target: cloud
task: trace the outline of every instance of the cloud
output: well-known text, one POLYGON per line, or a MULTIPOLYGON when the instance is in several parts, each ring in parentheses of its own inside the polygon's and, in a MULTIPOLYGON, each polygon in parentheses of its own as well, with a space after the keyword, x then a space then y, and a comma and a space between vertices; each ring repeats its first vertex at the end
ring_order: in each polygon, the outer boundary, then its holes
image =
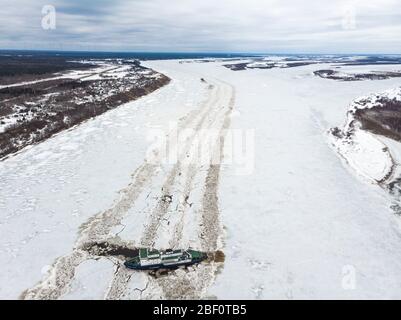
POLYGON ((362 52, 401 53, 401 43, 399 36, 401 29, 401 7, 398 0, 334 0, 330 1, 306 0, 219 0, 168 0, 119 0, 115 1, 99 0, 55 0, 51 3, 41 0, 33 1, 17 0, 10 4, 3 5, 0 21, 0 48, 76 50, 163 51, 272 52, 290 52, 355 53, 362 52), (57 28, 53 30, 42 30, 41 25, 41 7, 48 4, 54 5, 57 11, 57 28))

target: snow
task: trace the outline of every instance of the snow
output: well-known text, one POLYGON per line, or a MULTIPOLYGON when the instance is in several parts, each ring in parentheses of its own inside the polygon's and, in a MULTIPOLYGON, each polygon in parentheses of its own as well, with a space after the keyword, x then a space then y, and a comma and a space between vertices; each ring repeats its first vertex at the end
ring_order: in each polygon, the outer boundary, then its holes
POLYGON ((18 117, 0 117, 0 133, 4 132, 7 128, 17 123, 18 117))
POLYGON ((255 128, 255 168, 251 176, 236 176, 234 168, 228 168, 223 172, 220 190, 220 199, 223 221, 227 234, 225 241, 226 260, 223 270, 210 291, 215 296, 226 299, 234 298, 245 299, 263 298, 284 299, 331 298, 338 299, 399 297, 398 288, 401 282, 400 263, 400 233, 388 206, 387 195, 379 188, 358 179, 345 167, 327 143, 326 132, 329 128, 342 124, 350 101, 357 96, 395 86, 399 81, 393 79, 382 82, 347 83, 329 82, 311 77, 309 72, 325 67, 320 65, 288 69, 250 70, 239 73, 217 69, 218 76, 235 85, 237 97, 236 108, 241 114, 233 120, 232 127, 242 129, 255 128), (354 289, 344 289, 342 284, 344 268, 350 265, 355 268, 356 284, 354 289), (259 269, 253 268, 255 261, 266 267, 259 269))
POLYGON ((18 154, 0 163, 0 232, 2 241, 0 247, 1 283, 0 298, 18 298, 22 291, 35 285, 43 276, 41 271, 44 266, 53 264, 55 258, 68 254, 76 240, 79 228, 88 218, 108 208, 119 195, 119 191, 126 187, 130 182, 132 174, 145 158, 148 145, 146 123, 167 126, 169 122, 177 119, 200 102, 203 98, 203 86, 197 78, 189 81, 178 71, 172 84, 136 101, 121 106, 83 124, 61 133, 38 145, 26 148, 18 154), (20 263, 26 259, 30 260, 29 264, 20 263))
POLYGON ((75 277, 73 282, 72 282, 70 291, 61 298, 64 300, 100 300, 104 298, 105 291, 106 293, 114 271, 113 267, 114 263, 107 259, 103 258, 97 261, 91 260, 84 262, 77 268, 75 277))
POLYGON ((393 159, 391 150, 389 150, 388 146, 381 141, 378 136, 360 129, 361 125, 354 117, 355 112, 359 109, 369 109, 375 107, 382 107, 381 99, 396 100, 401 102, 401 88, 397 87, 385 91, 356 98, 350 105, 345 126, 341 133, 342 137, 338 137, 332 133, 329 138, 334 148, 350 167, 356 171, 361 176, 374 183, 383 182, 393 175, 393 171, 396 164, 393 159))
MULTIPOLYGON (((59 298, 79 298, 90 299, 110 297, 130 298, 201 297, 225 299, 310 299, 363 299, 401 298, 401 231, 389 206, 392 201, 383 189, 356 178, 333 151, 327 137, 327 130, 343 123, 350 102, 357 97, 399 86, 400 79, 377 81, 345 82, 329 81, 313 76, 313 71, 326 68, 325 64, 284 69, 232 71, 222 66, 223 62, 181 64, 177 61, 150 61, 145 64, 173 78, 169 85, 148 96, 122 106, 17 154, 0 163, 0 282, 0 298, 15 298, 47 277, 57 257, 69 257, 75 246, 86 239, 78 230, 92 217, 107 210, 120 214, 128 198, 133 200, 122 219, 110 231, 108 236, 138 244, 148 241, 144 232, 148 221, 157 210, 162 187, 166 185, 173 195, 181 195, 187 183, 192 181, 189 202, 195 203, 188 210, 179 207, 183 202, 174 196, 172 209, 163 214, 154 243, 161 247, 176 243, 180 245, 203 245, 199 230, 203 181, 209 170, 202 166, 192 173, 191 167, 184 167, 180 176, 167 164, 154 169, 143 164, 149 147, 148 133, 156 128, 168 129, 171 122, 186 117, 206 100, 211 91, 200 80, 201 76, 214 85, 217 93, 212 98, 211 113, 204 118, 207 129, 219 126, 222 113, 218 107, 227 107, 231 91, 235 89, 235 107, 230 116, 232 129, 255 132, 255 152, 250 173, 239 176, 236 164, 222 165, 218 191, 219 224, 223 226, 217 245, 226 255, 224 265, 205 264, 155 279, 141 273, 122 270, 115 276, 115 264, 106 259, 84 261, 76 269, 77 274, 59 298), (137 195, 137 169, 149 172, 143 191, 137 195), (175 179, 170 185, 166 181, 170 175, 175 179), (121 283, 127 287, 120 296, 121 283)), ((351 156, 355 163, 368 158, 370 163, 380 164, 384 160, 371 147, 379 148, 383 145, 362 132, 357 132, 358 151, 351 156)), ((376 178, 386 167, 366 164, 363 169, 376 178)))
POLYGON ((126 66, 116 67, 116 65, 112 63, 108 63, 92 61, 91 63, 97 65, 96 67, 90 69, 69 71, 63 73, 59 73, 60 75, 43 79, 38 80, 21 82, 12 84, 4 85, 0 85, 0 90, 6 88, 17 87, 26 85, 30 85, 44 82, 48 81, 64 79, 79 79, 87 81, 92 80, 99 80, 103 79, 108 76, 113 77, 121 78, 125 76, 130 66, 126 66), (104 77, 103 77, 99 74, 104 74, 104 77))
POLYGON ((274 63, 270 62, 255 62, 247 64, 247 68, 255 68, 266 67, 274 65, 274 63))
POLYGON ((401 165, 400 167, 401 161, 401 142, 382 136, 376 136, 376 138, 386 145, 391 156, 394 164, 393 173, 388 182, 391 182, 392 179, 395 178, 401 177, 401 165))
MULTIPOLYGON (((336 72, 335 73, 334 76, 341 78, 344 80, 355 80, 355 75, 362 74, 369 75, 379 75, 386 76, 390 72, 394 72, 399 73, 401 69, 399 64, 391 65, 383 65, 379 66, 375 65, 365 66, 357 65, 343 66, 340 64, 332 64, 328 69, 336 72)), ((327 74, 323 74, 319 75, 326 78, 330 76, 327 74)), ((368 81, 366 79, 362 81, 368 81)))
POLYGON ((393 166, 394 164, 390 153, 387 149, 385 145, 372 134, 360 129, 356 129, 351 138, 337 139, 335 136, 331 137, 333 145, 338 153, 342 156, 348 165, 352 168, 360 175, 370 181, 375 183, 384 181, 392 172, 393 166))
POLYGON ((382 99, 401 101, 401 87, 396 88, 392 88, 382 92, 377 92, 366 96, 360 97, 354 100, 350 107, 351 116, 357 109, 369 109, 375 107, 379 107, 383 104, 379 101, 382 99))
POLYGON ((48 81, 53 80, 63 79, 67 77, 64 76, 58 76, 54 77, 48 78, 32 81, 29 81, 21 82, 13 84, 4 85, 0 85, 0 90, 6 88, 16 87, 21 86, 34 84, 48 81))

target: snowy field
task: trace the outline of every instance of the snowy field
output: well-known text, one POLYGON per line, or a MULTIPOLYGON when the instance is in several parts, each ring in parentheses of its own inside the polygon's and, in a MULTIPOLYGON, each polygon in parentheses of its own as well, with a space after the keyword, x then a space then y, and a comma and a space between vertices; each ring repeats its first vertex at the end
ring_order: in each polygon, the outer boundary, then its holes
MULTIPOLYGON (((57 135, 42 143, 28 148, 0 163, 0 298, 53 299, 151 299, 168 298, 269 299, 348 299, 401 298, 401 230, 397 218, 390 209, 391 199, 385 191, 345 164, 332 147, 327 132, 330 128, 344 125, 350 103, 358 97, 400 86, 401 80, 343 82, 324 79, 313 75, 313 71, 331 67, 323 64, 284 69, 232 71, 222 66, 223 62, 181 64, 177 61, 151 61, 144 65, 169 76, 173 82, 147 96, 122 106, 57 135), (193 152, 191 146, 197 137, 189 135, 177 163, 148 162, 149 133, 160 131, 170 135, 171 123, 177 123, 179 128, 189 127, 200 133, 203 129, 221 132, 229 128, 254 133, 254 150, 247 171, 238 170, 239 165, 184 165, 180 160, 193 152), (94 257, 81 248, 85 243, 113 241, 134 246, 187 247, 208 251, 223 250, 226 256, 224 263, 206 263, 157 278, 142 273, 126 270, 116 258, 94 257), (166 201, 165 195, 172 195, 171 201, 166 201)), ((363 71, 380 70, 379 66, 357 68, 363 71)))

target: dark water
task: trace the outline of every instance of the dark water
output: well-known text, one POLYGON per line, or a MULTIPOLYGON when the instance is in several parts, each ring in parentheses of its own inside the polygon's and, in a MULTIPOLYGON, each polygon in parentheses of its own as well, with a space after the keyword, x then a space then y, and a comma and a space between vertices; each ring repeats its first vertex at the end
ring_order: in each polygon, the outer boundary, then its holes
POLYGON ((73 51, 51 51, 9 50, 0 50, 0 56, 15 56, 38 57, 57 57, 79 59, 128 59, 151 60, 160 60, 183 59, 194 59, 217 58, 237 58, 247 56, 245 57, 253 56, 248 54, 222 53, 182 53, 150 52, 95 52, 73 51))

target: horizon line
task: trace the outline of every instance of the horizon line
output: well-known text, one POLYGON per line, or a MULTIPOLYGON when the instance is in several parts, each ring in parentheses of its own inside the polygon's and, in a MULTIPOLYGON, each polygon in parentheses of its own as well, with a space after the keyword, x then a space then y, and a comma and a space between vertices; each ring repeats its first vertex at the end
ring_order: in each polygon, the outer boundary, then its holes
POLYGON ((52 49, 17 49, 7 48, 5 49, 0 49, 0 52, 9 51, 32 52, 49 52, 72 53, 114 53, 137 54, 155 54, 159 53, 166 54, 198 54, 229 55, 240 55, 244 56, 249 55, 401 55, 401 53, 381 53, 377 52, 373 53, 358 53, 354 52, 344 53, 333 53, 311 52, 294 53, 286 52, 242 52, 210 51, 145 51, 128 51, 124 50, 120 51, 116 50, 88 50, 70 49, 66 50, 52 49))

